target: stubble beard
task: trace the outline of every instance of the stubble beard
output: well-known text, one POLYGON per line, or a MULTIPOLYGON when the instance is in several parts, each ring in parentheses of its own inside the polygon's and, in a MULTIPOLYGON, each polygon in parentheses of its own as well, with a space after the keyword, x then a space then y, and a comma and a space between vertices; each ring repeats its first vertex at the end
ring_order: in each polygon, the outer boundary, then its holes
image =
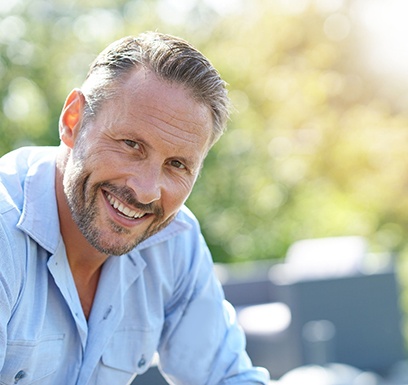
POLYGON ((71 212, 72 218, 83 235, 94 248, 103 254, 120 256, 128 253, 145 240, 158 232, 167 226, 175 218, 175 214, 164 220, 163 210, 159 207, 152 207, 152 205, 143 205, 138 202, 131 196, 135 195, 127 188, 119 188, 106 182, 100 183, 93 186, 88 186, 89 174, 84 171, 81 167, 73 167, 71 174, 66 173, 64 179, 64 190, 68 206, 71 212), (112 220, 108 219, 107 230, 101 228, 96 224, 100 214, 97 204, 97 198, 103 188, 113 193, 124 202, 149 212, 153 213, 154 219, 147 229, 138 236, 129 241, 123 241, 124 238, 129 239, 130 230, 116 223, 112 220))

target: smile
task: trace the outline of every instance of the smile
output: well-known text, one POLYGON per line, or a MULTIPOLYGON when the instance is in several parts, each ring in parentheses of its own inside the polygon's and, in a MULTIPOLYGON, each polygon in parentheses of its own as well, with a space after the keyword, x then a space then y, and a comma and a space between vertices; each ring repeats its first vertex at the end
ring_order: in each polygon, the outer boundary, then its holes
POLYGON ((110 194, 106 192, 105 191, 105 195, 111 206, 115 209, 123 216, 129 219, 139 219, 143 217, 143 216, 147 214, 143 212, 138 212, 126 206, 110 194))

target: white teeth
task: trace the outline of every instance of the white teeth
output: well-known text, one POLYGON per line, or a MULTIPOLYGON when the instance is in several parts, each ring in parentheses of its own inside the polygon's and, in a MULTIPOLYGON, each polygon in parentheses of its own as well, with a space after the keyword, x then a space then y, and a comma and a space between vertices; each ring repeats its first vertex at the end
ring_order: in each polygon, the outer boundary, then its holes
POLYGON ((131 211, 128 207, 124 207, 123 212, 125 215, 130 216, 129 214, 131 211))
POLYGON ((132 218, 136 219, 140 218, 145 214, 143 213, 139 213, 139 214, 134 210, 130 209, 130 208, 125 206, 124 204, 120 202, 111 195, 109 194, 106 195, 110 204, 116 209, 124 215, 130 218, 132 218))

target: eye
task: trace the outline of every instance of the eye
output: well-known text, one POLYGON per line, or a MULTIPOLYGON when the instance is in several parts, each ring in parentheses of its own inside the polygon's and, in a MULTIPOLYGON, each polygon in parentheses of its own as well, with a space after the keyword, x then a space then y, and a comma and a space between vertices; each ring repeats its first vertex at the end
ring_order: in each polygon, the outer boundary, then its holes
POLYGON ((178 169, 186 169, 186 166, 181 162, 177 160, 171 160, 170 162, 171 166, 172 166, 178 169))
POLYGON ((128 146, 135 149, 139 150, 141 147, 139 143, 135 141, 131 140, 124 140, 124 143, 128 146))

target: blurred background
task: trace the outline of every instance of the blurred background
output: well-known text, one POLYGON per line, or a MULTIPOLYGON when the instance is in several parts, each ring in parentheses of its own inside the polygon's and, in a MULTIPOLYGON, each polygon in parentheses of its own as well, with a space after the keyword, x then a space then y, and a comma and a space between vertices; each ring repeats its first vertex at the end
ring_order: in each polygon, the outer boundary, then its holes
POLYGON ((227 263, 249 261, 282 261, 292 243, 302 239, 353 235, 367 238, 370 251, 376 253, 385 252, 393 256, 402 287, 401 306, 408 310, 408 298, 403 284, 408 273, 408 108, 408 26, 407 22, 408 4, 402 0, 101 0, 96 4, 91 0, 9 0, 0 2, 0 156, 13 148, 25 145, 58 145, 57 124, 60 110, 68 92, 82 83, 90 63, 108 43, 123 36, 151 30, 178 35, 190 41, 208 57, 228 83, 234 109, 228 131, 211 152, 188 204, 198 217, 216 263, 227 263))

